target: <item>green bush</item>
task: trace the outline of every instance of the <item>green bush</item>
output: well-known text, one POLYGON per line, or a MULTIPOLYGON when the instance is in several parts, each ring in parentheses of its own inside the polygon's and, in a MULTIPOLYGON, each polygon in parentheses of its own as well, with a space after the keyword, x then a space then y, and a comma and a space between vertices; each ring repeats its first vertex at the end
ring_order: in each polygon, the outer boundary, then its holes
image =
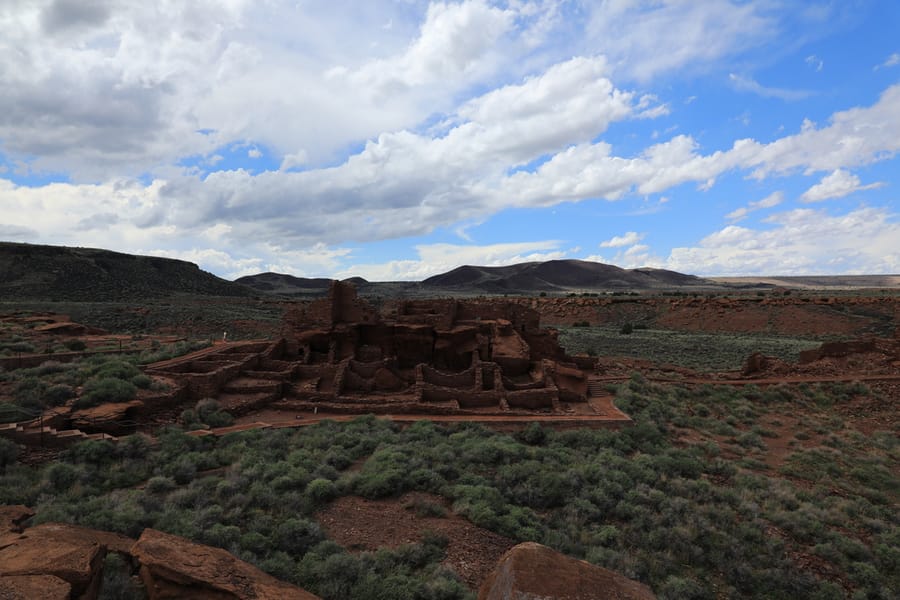
POLYGON ((81 351, 85 350, 87 346, 83 340, 77 339, 69 339, 64 342, 64 346, 69 350, 74 352, 77 351, 81 351))
POLYGON ((103 563, 102 577, 98 600, 142 599, 147 597, 146 590, 137 578, 132 578, 131 564, 116 552, 108 552, 103 563))
POLYGON ((16 386, 13 393, 15 404, 27 410, 38 411, 44 408, 43 398, 49 386, 47 382, 35 376, 29 376, 19 382, 16 386))
POLYGON ((109 376, 97 379, 90 379, 85 385, 81 397, 75 401, 74 408, 86 408, 108 403, 126 402, 132 400, 137 393, 137 389, 131 382, 109 376))
POLYGON ((19 454, 19 449, 17 444, 5 438, 0 437, 0 475, 4 475, 6 472, 7 466, 16 462, 19 454))
POLYGON ((102 362, 92 370, 92 375, 97 378, 112 378, 124 380, 130 380, 134 377, 142 374, 139 368, 132 363, 122 359, 111 359, 107 358, 104 362, 102 362))
POLYGON ((335 497, 336 491, 334 483, 328 479, 320 478, 316 478, 309 482, 306 487, 305 493, 314 503, 324 503, 329 501, 335 497))
POLYGON ((71 386, 66 384, 55 384, 46 389, 42 396, 42 400, 45 406, 60 406, 64 404, 75 395, 75 392, 71 386))
POLYGON ((149 389, 153 382, 152 378, 144 373, 141 373, 131 378, 131 383, 136 387, 140 389, 149 389))
POLYGON ((199 421, 211 427, 225 427, 233 424, 233 419, 231 415, 222 409, 217 400, 210 398, 199 400, 195 408, 196 416, 199 421))

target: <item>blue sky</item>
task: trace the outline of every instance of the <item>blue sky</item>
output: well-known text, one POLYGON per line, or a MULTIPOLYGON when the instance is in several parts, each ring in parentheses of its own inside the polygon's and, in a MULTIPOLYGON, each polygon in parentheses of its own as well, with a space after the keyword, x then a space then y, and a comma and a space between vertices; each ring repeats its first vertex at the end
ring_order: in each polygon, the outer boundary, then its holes
POLYGON ((674 0, 420 2, 411 0, 357 2, 210 0, 177 3, 101 0, 17 0, 0 5, 0 240, 95 247, 187 259, 227 279, 270 270, 302 276, 365 277, 371 280, 421 279, 463 264, 497 265, 558 258, 598 260, 626 267, 652 266, 706 276, 872 273, 900 273, 900 3, 889 0, 780 1, 674 0))

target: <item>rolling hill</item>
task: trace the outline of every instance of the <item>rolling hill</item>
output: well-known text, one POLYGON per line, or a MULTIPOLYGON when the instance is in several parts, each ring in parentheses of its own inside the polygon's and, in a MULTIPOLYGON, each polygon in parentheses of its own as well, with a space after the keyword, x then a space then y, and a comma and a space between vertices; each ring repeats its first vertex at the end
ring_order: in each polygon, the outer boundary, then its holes
POLYGON ((254 296, 254 291, 242 285, 222 279, 199 268, 196 264, 180 260, 148 256, 133 255, 98 249, 0 242, 0 300, 38 299, 43 300, 114 301, 133 300, 182 294, 226 296, 254 296))
POLYGON ((532 262, 500 267, 462 266, 443 274, 431 277, 423 281, 421 285, 434 289, 458 289, 467 288, 488 293, 551 291, 560 292, 574 290, 668 289, 685 287, 716 286, 712 282, 693 276, 665 270, 644 268, 627 270, 608 264, 576 260, 554 260, 543 262, 532 262))

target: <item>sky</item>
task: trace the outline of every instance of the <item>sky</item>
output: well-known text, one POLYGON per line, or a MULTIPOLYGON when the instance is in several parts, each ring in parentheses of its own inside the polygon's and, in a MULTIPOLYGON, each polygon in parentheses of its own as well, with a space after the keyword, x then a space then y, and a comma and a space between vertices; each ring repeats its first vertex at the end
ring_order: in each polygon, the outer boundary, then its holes
POLYGON ((893 0, 468 0, 459 2, 310 0, 3 0, 0 4, 0 241, 92 247, 184 259, 227 279, 269 271, 312 277, 418 280, 463 265, 499 265, 564 258, 594 260, 627 268, 656 267, 704 276, 900 273, 900 3, 893 0))

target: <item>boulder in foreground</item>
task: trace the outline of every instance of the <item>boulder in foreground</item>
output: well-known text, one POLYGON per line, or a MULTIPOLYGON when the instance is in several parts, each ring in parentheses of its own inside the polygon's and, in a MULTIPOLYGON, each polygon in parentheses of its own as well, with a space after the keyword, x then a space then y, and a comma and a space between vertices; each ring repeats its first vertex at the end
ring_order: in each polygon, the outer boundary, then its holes
POLYGON ((0 597, 4 600, 70 600, 72 589, 69 583, 53 575, 20 575, 18 576, 0 576, 0 597))
POLYGON ((141 562, 141 577, 151 600, 186 598, 218 600, 232 599, 281 600, 319 600, 317 596, 297 587, 278 580, 224 550, 195 543, 183 538, 151 529, 146 529, 131 550, 132 555, 141 562))
POLYGON ((607 569, 564 555, 549 548, 533 542, 526 542, 515 546, 503 555, 495 568, 481 585, 477 600, 654 600, 655 596, 649 587, 607 569))

